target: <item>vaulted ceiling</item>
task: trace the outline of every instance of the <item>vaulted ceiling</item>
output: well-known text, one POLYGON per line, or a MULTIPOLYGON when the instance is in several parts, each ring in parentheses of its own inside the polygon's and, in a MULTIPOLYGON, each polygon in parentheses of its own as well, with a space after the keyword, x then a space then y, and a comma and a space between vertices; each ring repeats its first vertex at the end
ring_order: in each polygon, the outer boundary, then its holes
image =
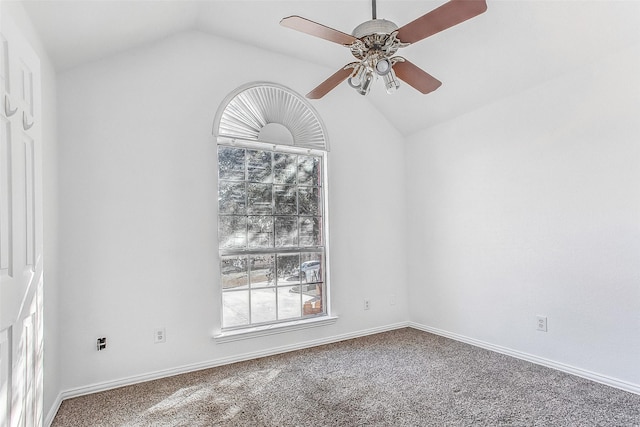
MULTIPOLYGON (((444 83, 437 91, 424 96, 405 84, 395 95, 387 95, 379 83, 369 95, 369 99, 401 133, 405 135, 447 120, 576 69, 589 62, 627 47, 640 45, 640 1, 524 0, 488 0, 488 11, 481 15, 403 49, 400 53, 444 83)), ((57 69, 61 71, 187 30, 198 30, 311 62, 326 70, 327 77, 353 59, 347 48, 279 26, 280 18, 292 15, 299 15, 347 33, 362 22, 371 19, 371 0, 299 0, 274 1, 270 0, 146 1, 86 0, 30 0, 23 3, 42 39, 57 69)), ((377 0, 377 17, 390 20, 401 26, 443 4, 445 0, 377 0)), ((353 91, 353 97, 361 96, 344 84, 334 90, 353 91)), ((309 80, 308 91, 321 82, 309 80)), ((324 100, 315 102, 330 102, 330 92, 324 100)))

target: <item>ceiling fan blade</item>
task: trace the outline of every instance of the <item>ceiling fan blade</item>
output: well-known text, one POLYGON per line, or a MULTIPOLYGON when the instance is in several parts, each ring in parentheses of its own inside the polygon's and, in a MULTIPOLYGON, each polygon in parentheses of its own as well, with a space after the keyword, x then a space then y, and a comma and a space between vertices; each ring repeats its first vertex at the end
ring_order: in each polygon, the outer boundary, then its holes
POLYGON ((476 16, 486 11, 487 7, 486 0, 452 0, 398 29, 397 38, 404 43, 414 43, 458 24, 476 16))
POLYGON ((410 62, 405 60, 404 62, 396 62, 393 68, 397 77, 424 94, 430 93, 440 87, 442 83, 438 80, 410 62))
POLYGON ((349 45, 356 41, 357 39, 351 35, 342 32, 299 16, 291 16, 282 19, 279 23, 283 26, 308 34, 343 45, 349 45))
POLYGON ((306 95, 307 98, 312 99, 320 99, 339 84, 350 76, 354 69, 345 67, 339 70, 306 95))

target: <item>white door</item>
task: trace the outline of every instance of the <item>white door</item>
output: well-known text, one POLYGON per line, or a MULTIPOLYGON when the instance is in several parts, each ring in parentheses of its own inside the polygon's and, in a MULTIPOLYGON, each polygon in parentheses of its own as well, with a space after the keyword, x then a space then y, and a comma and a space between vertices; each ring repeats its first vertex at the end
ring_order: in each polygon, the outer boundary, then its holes
POLYGON ((42 323, 42 206, 40 65, 38 57, 8 18, 3 15, 0 30, 0 170, 0 427, 41 426, 43 421, 42 398, 42 360, 43 356, 42 323))

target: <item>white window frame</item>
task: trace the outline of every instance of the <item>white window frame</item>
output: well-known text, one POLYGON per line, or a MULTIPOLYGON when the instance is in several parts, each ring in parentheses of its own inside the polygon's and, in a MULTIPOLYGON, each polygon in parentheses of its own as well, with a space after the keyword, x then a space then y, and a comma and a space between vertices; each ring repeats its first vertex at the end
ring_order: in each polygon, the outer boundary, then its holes
MULTIPOLYGON (((322 312, 318 313, 305 315, 301 308, 301 317, 257 323, 224 327, 223 310, 223 295, 225 291, 222 285, 223 272, 219 271, 220 285, 218 295, 221 331, 215 337, 218 342, 232 341, 241 339, 299 329, 330 324, 336 321, 337 317, 331 315, 330 294, 329 222, 328 217, 328 152, 322 150, 275 144, 268 142, 242 140, 235 138, 224 138, 218 137, 218 149, 222 146, 250 149, 254 149, 295 154, 318 156, 321 160, 321 185, 320 189, 322 201, 320 214, 323 222, 321 239, 322 245, 307 249, 316 252, 322 252, 324 260, 323 273, 322 312)), ((223 256, 242 254, 270 253, 275 255, 289 251, 288 249, 279 250, 275 246, 269 249, 261 249, 257 250, 249 249, 223 249, 219 243, 219 265, 222 265, 223 256)), ((306 248, 295 247, 290 250, 294 253, 307 251, 306 248)), ((218 206, 218 219, 220 220, 220 207, 218 206)), ((217 162, 217 170, 220 171, 220 166, 217 162)))

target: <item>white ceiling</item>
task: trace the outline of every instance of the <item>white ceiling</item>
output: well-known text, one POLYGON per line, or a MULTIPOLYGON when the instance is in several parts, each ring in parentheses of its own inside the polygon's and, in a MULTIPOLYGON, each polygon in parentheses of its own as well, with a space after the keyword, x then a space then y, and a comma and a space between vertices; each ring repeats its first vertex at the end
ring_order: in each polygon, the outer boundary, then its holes
MULTIPOLYGON (((369 94, 370 101, 405 135, 465 113, 513 93, 521 91, 601 57, 632 45, 640 45, 640 1, 536 0, 487 0, 488 11, 479 16, 403 49, 399 53, 444 83, 437 91, 424 96, 404 83, 396 95, 386 95, 380 82, 369 94)), ((327 77, 352 59, 348 48, 279 26, 279 20, 285 16, 299 15, 347 33, 360 23, 371 18, 371 0, 290 0, 284 1, 258 0, 158 1, 78 0, 25 0, 24 4, 58 70, 64 70, 183 31, 196 29, 309 61, 325 68, 327 77)), ((443 4, 446 0, 377 0, 377 17, 390 20, 401 26, 443 4)), ((344 84, 335 90, 352 90, 344 84)), ((321 81, 310 82, 309 91, 321 81)))

